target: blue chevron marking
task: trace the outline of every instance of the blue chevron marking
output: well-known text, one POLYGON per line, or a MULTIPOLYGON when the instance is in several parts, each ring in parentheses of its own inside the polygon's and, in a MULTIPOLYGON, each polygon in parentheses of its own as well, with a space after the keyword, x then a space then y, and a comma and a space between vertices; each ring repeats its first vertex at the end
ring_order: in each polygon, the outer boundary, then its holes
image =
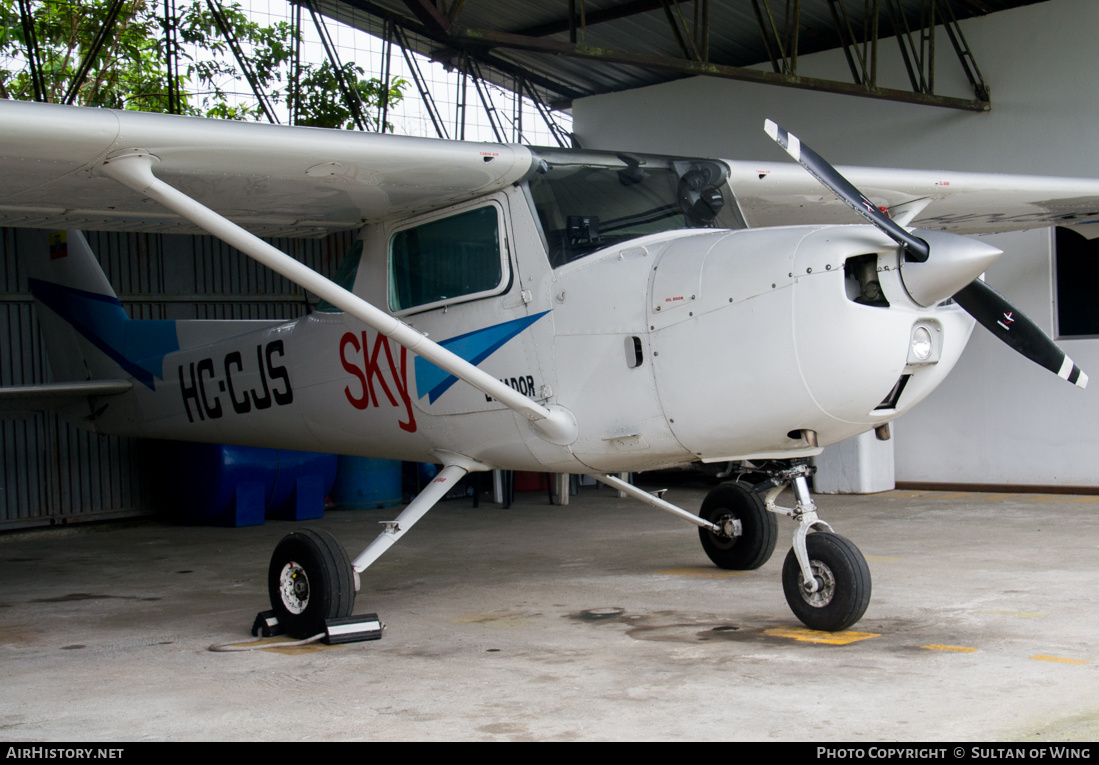
MULTIPOLYGON (((550 311, 545 312, 509 321, 477 330, 442 341, 438 344, 474 365, 478 365, 513 338, 550 311)), ((455 376, 443 370, 418 355, 415 360, 416 385, 421 397, 428 395, 429 403, 433 403, 459 379, 455 376)))

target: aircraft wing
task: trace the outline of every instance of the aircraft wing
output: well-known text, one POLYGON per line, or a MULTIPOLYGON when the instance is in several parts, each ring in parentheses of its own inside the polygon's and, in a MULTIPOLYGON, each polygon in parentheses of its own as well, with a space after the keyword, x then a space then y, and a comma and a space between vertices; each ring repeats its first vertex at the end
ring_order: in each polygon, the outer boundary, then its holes
MULTIPOLYGON (((320 236, 396 215, 430 210, 500 189, 522 178, 538 159, 533 151, 518 145, 448 141, 337 130, 283 126, 0 100, 0 225, 36 228, 72 228, 199 233, 196 227, 118 183, 93 172, 110 154, 140 148, 160 158, 154 170, 160 179, 260 236, 320 236)), ((849 167, 840 167, 841 173, 901 223, 964 233, 989 233, 1055 225, 1072 225, 1085 235, 1098 235, 1099 180, 849 167)), ((795 163, 732 161, 729 181, 749 226, 862 221, 795 163)))
MULTIPOLYGON (((838 167, 838 171, 877 205, 886 208, 901 225, 944 230, 962 234, 994 233, 1050 226, 1071 226, 1090 239, 1099 233, 1099 180, 1001 174, 852 167, 838 167)), ((796 163, 762 163, 729 160, 732 171, 729 181, 750 227, 814 223, 864 222, 860 217, 796 163)))
POLYGON ((159 205, 92 170, 115 152, 139 148, 157 155, 156 176, 260 236, 322 236, 333 231, 351 229, 394 214, 428 210, 502 188, 525 176, 534 158, 523 146, 438 140, 316 128, 302 128, 3 100, 0 112, 0 225, 36 228, 74 228, 199 233, 195 227, 159 205))

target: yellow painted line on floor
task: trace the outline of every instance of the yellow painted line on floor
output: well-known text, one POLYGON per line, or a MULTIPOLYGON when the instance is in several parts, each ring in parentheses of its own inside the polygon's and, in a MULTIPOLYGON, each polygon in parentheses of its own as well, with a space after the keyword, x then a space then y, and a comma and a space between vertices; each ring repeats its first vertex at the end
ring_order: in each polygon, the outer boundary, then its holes
POLYGON ((1007 616, 1017 618, 1022 618, 1033 619, 1046 617, 1049 614, 1040 612, 1031 612, 1011 610, 1002 609, 998 610, 989 609, 976 611, 975 613, 987 615, 996 615, 1007 616))
POLYGON ((785 638, 805 642, 835 645, 845 645, 881 636, 877 633, 852 632, 848 631, 835 633, 818 631, 802 628, 772 628, 764 631, 766 636, 785 638))
POLYGON ((904 560, 904 558, 899 556, 886 556, 864 555, 865 559, 869 562, 885 563, 892 562, 898 562, 904 560))
POLYGON ((708 579, 724 579, 742 575, 748 573, 747 571, 732 571, 707 567, 682 567, 655 571, 656 574, 665 575, 682 576, 691 578, 708 579))
POLYGON ((924 649, 944 652, 961 653, 971 653, 976 652, 980 649, 973 647, 960 646, 940 644, 929 644, 920 647, 924 649))
POLYGON ((1081 665, 1090 663, 1090 660, 1083 660, 1064 657, 1059 657, 1044 655, 1034 655, 1030 657, 1032 660, 1052 662, 1073 665, 1081 665))

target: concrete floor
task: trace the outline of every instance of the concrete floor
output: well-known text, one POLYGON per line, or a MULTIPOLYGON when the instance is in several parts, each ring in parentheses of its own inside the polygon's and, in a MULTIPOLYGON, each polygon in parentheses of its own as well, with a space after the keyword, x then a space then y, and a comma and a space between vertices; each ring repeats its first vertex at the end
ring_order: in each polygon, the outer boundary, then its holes
MULTIPOLYGON (((281 521, 246 529, 192 528, 149 522, 98 525, 0 535, 4 589, 0 595, 0 741, 281 740, 520 740, 1095 741, 1099 736, 1099 620, 1094 583, 1099 571, 1099 497, 892 492, 875 496, 817 497, 821 515, 865 552, 873 575, 873 600, 855 630, 866 637, 842 645, 807 641, 784 601, 779 574, 794 524, 780 520, 780 549, 762 570, 730 576, 709 566, 692 526, 607 491, 587 488, 566 507, 550 507, 542 494, 523 494, 511 509, 449 501, 438 507, 364 575, 356 612, 376 611, 389 626, 381 641, 334 647, 213 654, 209 644, 245 638, 256 612, 267 608, 266 571, 270 551, 292 525, 281 521)), ((397 509, 331 513, 310 525, 332 531, 355 556, 397 509)), ((665 498, 694 510, 702 500, 704 485, 675 485, 665 498)))

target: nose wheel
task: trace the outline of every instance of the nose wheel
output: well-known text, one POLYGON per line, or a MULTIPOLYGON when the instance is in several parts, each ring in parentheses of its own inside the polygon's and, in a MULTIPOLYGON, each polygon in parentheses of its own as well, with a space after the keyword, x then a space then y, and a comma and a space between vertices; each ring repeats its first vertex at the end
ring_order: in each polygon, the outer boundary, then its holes
POLYGON ((826 631, 843 631, 858 622, 867 609, 871 594, 871 577, 865 558, 854 544, 844 537, 830 532, 817 532, 806 536, 805 542, 812 583, 806 578, 794 549, 790 550, 783 565, 782 580, 785 597, 795 616, 811 629, 826 631))

